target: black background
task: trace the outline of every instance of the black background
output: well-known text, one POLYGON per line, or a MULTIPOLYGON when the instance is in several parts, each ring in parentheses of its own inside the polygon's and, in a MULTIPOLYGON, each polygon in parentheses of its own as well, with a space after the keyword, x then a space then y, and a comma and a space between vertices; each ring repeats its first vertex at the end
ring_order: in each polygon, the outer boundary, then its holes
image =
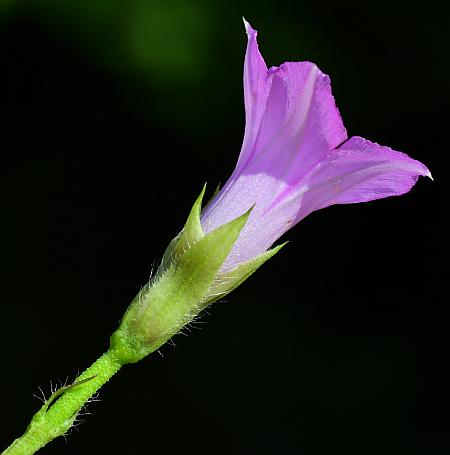
POLYGON ((445 300, 439 296, 444 267, 439 265, 444 244, 442 219, 447 206, 442 191, 446 177, 444 158, 448 152, 448 15, 435 3, 416 6, 393 3, 353 4, 310 2, 179 3, 162 8, 156 3, 135 1, 108 15, 114 2, 96 2, 98 10, 51 2, 10 3, 0 13, 1 223, 1 440, 3 447, 22 433, 38 405, 38 384, 48 395, 51 382, 72 378, 106 349, 109 337, 131 299, 146 282, 151 269, 182 224, 203 183, 208 180, 210 191, 231 174, 243 136, 242 66, 246 40, 241 21, 242 14, 259 30, 259 44, 269 66, 288 60, 313 60, 332 77, 334 94, 350 135, 356 134, 407 153, 428 165, 436 181, 421 179, 408 195, 360 205, 336 206, 312 214, 283 237, 291 243, 239 289, 211 309, 203 329, 188 337, 176 336, 177 348, 166 346, 140 363, 126 367, 100 393, 101 402, 89 405, 90 416, 73 434, 50 443, 41 453, 162 453, 443 454, 449 451, 448 319, 445 300), (129 59, 122 38, 125 10, 142 3, 151 19, 148 49, 162 49, 153 59, 129 59), (169 47, 177 39, 179 53, 169 47))

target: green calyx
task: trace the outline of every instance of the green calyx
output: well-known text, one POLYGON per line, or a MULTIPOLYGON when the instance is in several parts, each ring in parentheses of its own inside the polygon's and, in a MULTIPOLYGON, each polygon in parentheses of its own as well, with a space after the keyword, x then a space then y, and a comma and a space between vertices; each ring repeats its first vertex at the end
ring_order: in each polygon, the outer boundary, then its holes
POLYGON ((202 202, 205 191, 205 186, 193 206, 183 229, 177 237, 171 241, 163 257, 160 267, 148 284, 140 291, 127 310, 118 329, 111 337, 111 347, 123 363, 134 363, 157 349, 196 317, 204 308, 233 290, 244 281, 266 261, 280 250, 283 245, 268 251, 253 259, 238 265, 230 271, 222 272, 221 268, 234 245, 250 214, 251 209, 239 217, 205 235, 200 220, 202 202))
POLYGON ((206 183, 194 204, 191 210, 183 230, 171 241, 165 252, 160 266, 158 272, 162 272, 175 262, 192 246, 204 237, 205 235, 202 228, 200 220, 202 202, 206 188, 206 183))
POLYGON ((240 285, 262 265, 284 247, 289 242, 286 242, 273 248, 250 260, 239 264, 231 270, 227 272, 219 273, 216 278, 211 287, 208 296, 208 300, 204 302, 205 307, 222 298, 240 285))

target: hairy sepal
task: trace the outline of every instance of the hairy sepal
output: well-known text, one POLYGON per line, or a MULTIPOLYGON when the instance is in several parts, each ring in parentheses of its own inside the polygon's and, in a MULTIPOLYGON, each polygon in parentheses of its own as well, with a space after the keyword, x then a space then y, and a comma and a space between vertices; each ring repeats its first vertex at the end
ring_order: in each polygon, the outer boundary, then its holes
POLYGON ((200 220, 200 216, 202 208, 202 203, 206 188, 206 184, 205 184, 200 194, 192 207, 190 213, 183 229, 170 243, 165 252, 158 271, 160 273, 164 271, 193 245, 205 236, 200 220))
POLYGON ((205 235, 199 232, 201 196, 196 201, 186 224, 171 252, 170 260, 166 262, 166 268, 139 293, 126 312, 119 328, 111 337, 111 344, 124 363, 136 362, 157 349, 194 318, 204 307, 221 267, 231 250, 247 220, 251 210, 230 222, 205 235))
POLYGON ((244 262, 227 272, 223 272, 218 274, 202 304, 204 308, 223 297, 235 289, 240 285, 268 260, 271 258, 287 244, 287 242, 275 247, 248 261, 244 262))

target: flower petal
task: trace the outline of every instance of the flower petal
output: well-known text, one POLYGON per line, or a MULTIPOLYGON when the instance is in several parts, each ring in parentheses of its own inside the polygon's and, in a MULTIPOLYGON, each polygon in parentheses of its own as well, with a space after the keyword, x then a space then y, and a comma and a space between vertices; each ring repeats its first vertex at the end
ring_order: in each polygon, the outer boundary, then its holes
POLYGON ((241 152, 238 163, 245 160, 247 155, 251 153, 258 133, 270 85, 267 80, 267 67, 264 60, 259 51, 257 40, 257 31, 253 29, 249 23, 244 19, 244 23, 248 39, 244 65, 243 83, 244 87, 244 97, 246 120, 245 133, 241 152))
POLYGON ((261 173, 251 174, 243 173, 237 177, 233 174, 224 187, 212 202, 206 207, 201 216, 201 224, 204 232, 208 233, 239 216, 253 206, 250 216, 225 264, 225 269, 229 270, 235 264, 249 260, 265 251, 286 231, 290 228, 298 212, 301 202, 301 197, 296 198, 293 204, 289 205, 283 204, 283 195, 291 189, 287 183, 266 173, 261 173), (267 217, 266 213, 274 204, 274 200, 280 200, 281 213, 272 210, 267 217))
POLYGON ((295 191, 303 193, 302 205, 297 217, 297 222, 313 211, 330 205, 363 202, 407 193, 421 175, 431 177, 429 170, 421 163, 400 152, 395 151, 388 147, 382 146, 359 137, 352 137, 351 139, 329 154, 304 181, 302 185, 295 191))
MULTIPOLYGON (((256 256, 269 248, 280 236, 313 211, 335 204, 341 204, 363 202, 407 193, 415 183, 419 176, 432 176, 426 166, 402 153, 358 137, 353 137, 337 149, 329 152, 327 157, 315 166, 299 183, 291 185, 265 174, 251 175, 243 175, 235 182, 217 208, 217 213, 212 218, 224 217, 225 221, 239 215, 230 209, 241 205, 246 208, 256 201, 256 205, 248 221, 225 263, 225 268, 229 269, 238 263, 256 256), (269 207, 265 206, 266 198, 270 198, 271 193, 273 202, 269 207)), ((208 225, 203 228, 208 231, 208 225)))
POLYGON ((347 139, 346 131, 332 95, 329 77, 321 72, 315 64, 308 62, 298 62, 294 63, 285 63, 278 68, 269 69, 271 85, 259 131, 249 163, 243 173, 267 173, 290 184, 297 182, 333 149, 347 139))
POLYGON ((288 187, 295 185, 334 148, 344 141, 348 136, 332 95, 329 77, 322 73, 317 66, 309 62, 285 63, 279 67, 274 67, 268 70, 258 49, 256 38, 257 32, 245 21, 248 38, 248 42, 244 68, 244 84, 246 115, 246 127, 244 140, 238 163, 234 172, 221 191, 202 215, 202 224, 207 232, 238 216, 254 204, 256 205, 249 222, 278 202, 288 187))
POLYGON ((311 62, 290 62, 268 69, 259 51, 256 40, 257 32, 244 20, 248 38, 244 69, 244 91, 246 115, 245 137, 236 169, 223 188, 203 212, 201 218, 202 229, 207 233, 236 218, 253 206, 252 212, 224 265, 222 270, 230 270, 237 264, 252 259, 267 250, 280 236, 312 211, 334 204, 361 202, 406 193, 415 183, 419 175, 431 176, 425 166, 403 154, 357 137, 347 140, 347 133, 331 92, 330 79, 311 62))
POLYGON ((280 177, 291 180, 297 180, 326 155, 328 151, 334 148, 347 139, 347 133, 332 95, 329 77, 321 72, 316 65, 310 62, 290 62, 268 69, 259 51, 257 41, 257 33, 248 23, 244 21, 248 37, 248 41, 244 67, 244 92, 246 116, 246 126, 243 144, 236 172, 240 173, 245 169, 247 173, 264 172, 269 168, 280 177), (299 161, 302 166, 295 166, 299 161))

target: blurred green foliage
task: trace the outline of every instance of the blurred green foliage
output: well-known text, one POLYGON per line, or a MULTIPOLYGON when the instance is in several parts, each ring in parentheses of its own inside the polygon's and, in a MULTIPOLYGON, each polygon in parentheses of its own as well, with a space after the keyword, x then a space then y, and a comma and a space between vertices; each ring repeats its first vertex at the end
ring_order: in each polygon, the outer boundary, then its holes
POLYGON ((240 111, 243 119, 242 92, 242 66, 246 40, 240 16, 245 15, 257 28, 261 27, 270 38, 263 47, 270 64, 278 64, 284 59, 290 60, 301 59, 308 47, 308 41, 300 38, 299 32, 308 31, 312 43, 316 43, 314 29, 304 20, 305 14, 296 17, 294 22, 284 15, 273 21, 262 13, 258 18, 258 11, 264 11, 266 4, 251 1, 244 5, 237 2, 231 2, 223 5, 205 0, 188 1, 184 0, 159 1, 145 0, 23 0, 1 0, 0 13, 4 20, 16 12, 26 15, 52 35, 54 40, 68 40, 95 62, 125 81, 128 86, 137 89, 143 106, 182 129, 190 129, 201 124, 203 128, 215 128, 233 111, 240 111), (217 116, 211 117, 210 110, 217 106, 217 116), (192 105, 199 116, 192 116, 192 105), (275 56, 276 62, 270 59, 271 54, 275 56), (280 46, 286 53, 280 52, 280 46))
MULTIPOLYGON (((182 114, 182 105, 190 105, 198 99, 201 108, 203 96, 200 89, 208 76, 209 51, 212 31, 208 3, 204 2, 190 4, 183 0, 165 1, 130 0, 125 2, 112 0, 30 0, 18 3, 13 0, 2 0, 0 11, 3 19, 17 11, 24 12, 46 29, 48 33, 72 42, 95 62, 110 69, 120 78, 125 78, 130 86, 138 86, 143 105, 157 112, 168 120, 183 125, 187 120, 182 114), (178 100, 179 110, 175 111, 172 100, 178 100)), ((239 19, 236 19, 236 31, 240 26, 239 19)))
POLYGON ((11 10, 14 4, 14 0, 0 0, 0 22, 4 16, 11 10))
POLYGON ((102 0, 61 1, 53 0, 30 0, 34 14, 46 22, 47 26, 63 31, 68 30, 85 43, 86 47, 96 53, 101 59, 117 69, 142 72, 148 78, 159 83, 180 82, 190 79, 200 70, 204 63, 206 55, 205 48, 209 38, 208 22, 205 8, 199 8, 182 0, 167 2, 157 2, 142 0, 131 0, 126 2, 102 0))

